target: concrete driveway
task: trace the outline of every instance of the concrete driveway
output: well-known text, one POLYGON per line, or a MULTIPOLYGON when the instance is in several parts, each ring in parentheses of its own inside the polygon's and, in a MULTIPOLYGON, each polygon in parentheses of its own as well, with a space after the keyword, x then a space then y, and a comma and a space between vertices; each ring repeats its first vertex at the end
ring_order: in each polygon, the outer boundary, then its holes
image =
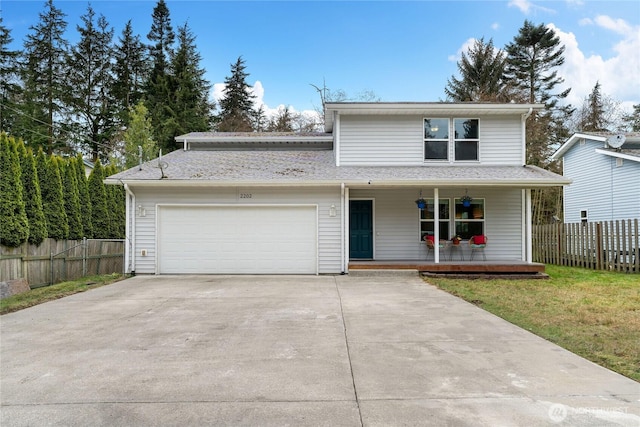
POLYGON ((1 426, 55 425, 82 426, 111 425, 144 426, 198 425, 387 426, 401 425, 472 426, 640 426, 640 384, 587 361, 444 292, 415 277, 281 276, 141 276, 0 317, 1 426))

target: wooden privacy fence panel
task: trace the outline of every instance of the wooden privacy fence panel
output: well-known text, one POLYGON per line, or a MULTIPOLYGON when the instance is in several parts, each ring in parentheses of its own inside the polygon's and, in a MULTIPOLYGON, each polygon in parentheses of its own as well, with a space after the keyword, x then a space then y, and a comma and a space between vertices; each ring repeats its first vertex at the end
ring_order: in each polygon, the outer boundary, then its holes
POLYGON ((31 245, 27 243, 15 248, 0 246, 0 282, 24 277, 32 288, 67 280, 72 280, 88 275, 116 273, 122 273, 124 269, 124 240, 106 240, 96 239, 74 240, 63 240, 45 239, 39 246, 31 245))
POLYGON ((533 261, 542 263, 605 270, 611 270, 640 273, 640 242, 639 223, 638 219, 595 222, 539 225, 533 227, 533 261))

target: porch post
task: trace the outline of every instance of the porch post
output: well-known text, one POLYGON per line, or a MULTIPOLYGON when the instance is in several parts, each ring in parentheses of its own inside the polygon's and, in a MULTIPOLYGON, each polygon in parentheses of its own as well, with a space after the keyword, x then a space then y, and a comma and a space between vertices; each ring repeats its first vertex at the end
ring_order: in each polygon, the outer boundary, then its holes
POLYGON ((346 274, 348 272, 349 258, 350 249, 349 244, 349 237, 350 233, 349 226, 349 218, 350 214, 349 209, 349 187, 344 188, 343 209, 343 226, 344 232, 343 239, 343 257, 344 261, 343 268, 346 274))
POLYGON ((525 209, 526 213, 525 230, 525 238, 526 246, 525 255, 527 263, 532 263, 532 214, 531 193, 531 189, 525 189, 525 209))
POLYGON ((439 232, 439 189, 434 187, 434 262, 439 264, 439 246, 440 237, 439 232))

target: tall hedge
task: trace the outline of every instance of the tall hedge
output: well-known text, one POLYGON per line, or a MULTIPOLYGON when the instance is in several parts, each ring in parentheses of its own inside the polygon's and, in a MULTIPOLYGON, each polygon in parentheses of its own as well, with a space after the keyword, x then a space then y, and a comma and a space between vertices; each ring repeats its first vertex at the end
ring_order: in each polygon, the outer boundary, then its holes
POLYGON ((83 235, 88 238, 93 238, 92 215, 92 211, 91 200, 89 195, 87 179, 85 172, 84 162, 81 154, 78 154, 75 160, 76 176, 78 189, 79 201, 81 208, 81 212, 83 227, 83 235))
MULTIPOLYGON (((105 185, 106 189, 109 194, 110 211, 111 219, 111 227, 112 237, 115 238, 121 239, 125 237, 126 213, 126 199, 124 187, 121 185, 105 185)), ((118 171, 116 165, 110 165, 105 168, 105 177, 116 174, 118 171)))
POLYGON ((94 168, 91 173, 88 180, 88 188, 92 209, 93 238, 106 239, 111 238, 110 225, 110 221, 107 195, 104 183, 104 173, 103 168, 99 160, 95 164, 94 168))
POLYGON ((84 235, 83 225, 80 212, 81 210, 80 206, 75 164, 75 158, 71 158, 65 161, 59 161, 62 165, 62 176, 64 200, 69 229, 69 239, 76 240, 81 239, 84 235))
POLYGON ((65 210, 59 164, 57 158, 53 156, 47 159, 41 148, 36 158, 36 165, 40 182, 43 206, 47 227, 48 237, 58 240, 67 239, 69 234, 69 229, 65 210))
POLYGON ((39 245, 47 236, 47 228, 43 210, 40 185, 36 168, 33 151, 30 147, 26 147, 21 140, 18 143, 18 153, 20 158, 23 189, 23 198, 29 226, 29 235, 28 240, 30 244, 39 245))
POLYGON ((28 223, 22 191, 21 173, 21 169, 13 138, 8 137, 5 133, 0 133, 0 241, 4 246, 14 247, 18 246, 27 240, 29 234, 28 223))

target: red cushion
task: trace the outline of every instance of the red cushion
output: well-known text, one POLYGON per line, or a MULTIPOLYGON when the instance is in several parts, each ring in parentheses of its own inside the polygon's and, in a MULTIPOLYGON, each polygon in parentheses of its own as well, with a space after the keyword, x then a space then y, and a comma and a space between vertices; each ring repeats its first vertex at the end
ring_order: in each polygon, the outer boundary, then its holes
POLYGON ((483 235, 472 236, 473 242, 473 244, 479 245, 486 244, 486 237, 483 235))
POLYGON ((435 237, 432 235, 426 235, 425 237, 425 241, 426 240, 433 242, 435 241, 435 237))

